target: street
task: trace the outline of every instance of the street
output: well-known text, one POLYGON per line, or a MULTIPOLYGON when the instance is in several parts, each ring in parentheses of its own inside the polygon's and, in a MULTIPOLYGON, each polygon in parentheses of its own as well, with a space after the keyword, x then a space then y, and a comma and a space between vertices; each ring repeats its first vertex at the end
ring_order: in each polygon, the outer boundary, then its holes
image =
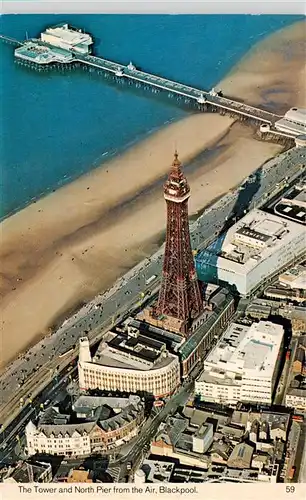
POLYGON ((295 458, 296 472, 294 482, 306 483, 306 425, 305 421, 299 424, 300 428, 300 436, 299 441, 297 447, 295 458))
POLYGON ((292 421, 291 427, 288 438, 287 445, 287 452, 289 457, 284 482, 290 482, 289 477, 290 472, 292 467, 296 465, 299 460, 298 451, 298 446, 301 434, 301 428, 297 422, 292 421))

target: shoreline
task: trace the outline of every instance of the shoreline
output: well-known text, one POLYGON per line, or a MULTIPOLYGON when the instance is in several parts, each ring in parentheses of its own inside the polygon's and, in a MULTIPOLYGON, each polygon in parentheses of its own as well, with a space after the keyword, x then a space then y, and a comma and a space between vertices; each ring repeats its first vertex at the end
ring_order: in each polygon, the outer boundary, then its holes
MULTIPOLYGON (((162 127, 118 156, 110 159, 98 167, 3 220, 1 224, 3 239, 0 255, 3 268, 0 285, 2 297, 2 355, 0 371, 19 354, 45 336, 52 325, 57 323, 80 304, 106 289, 136 264, 156 249, 165 232, 165 210, 162 192, 162 186, 171 165, 175 143, 192 191, 189 211, 191 220, 215 200, 239 184, 253 171, 283 150, 282 146, 260 141, 254 137, 253 130, 227 117, 197 113, 162 127)), ((250 64, 255 70, 247 75, 240 70, 236 91, 239 92, 239 76, 244 73, 244 83, 261 99, 261 93, 252 75, 257 72, 256 61, 259 55, 255 49, 255 55, 250 55, 250 64)), ((265 89, 272 85, 277 75, 274 70, 273 75, 265 74, 265 89)), ((283 85, 292 88, 294 74, 289 72, 283 85)), ((278 73, 282 74, 283 68, 279 61, 278 73)))
POLYGON ((47 197, 72 184, 91 175, 94 171, 102 168, 106 165, 115 160, 140 143, 141 143, 155 133, 164 129, 174 123, 180 122, 182 118, 168 120, 160 126, 154 127, 144 134, 136 138, 123 146, 119 149, 112 151, 110 155, 107 156, 96 165, 93 164, 91 169, 80 173, 75 177, 64 178, 58 182, 56 188, 50 188, 36 197, 31 198, 26 204, 17 207, 7 214, 1 217, 0 218, 0 225, 6 220, 31 206, 38 203, 47 197))

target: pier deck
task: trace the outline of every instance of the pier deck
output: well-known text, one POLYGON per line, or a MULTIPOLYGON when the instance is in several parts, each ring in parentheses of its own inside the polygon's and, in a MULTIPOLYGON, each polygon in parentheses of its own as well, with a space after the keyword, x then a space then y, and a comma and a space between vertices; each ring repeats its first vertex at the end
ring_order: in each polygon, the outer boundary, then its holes
POLYGON ((294 137, 291 133, 279 132, 275 127, 275 122, 280 120, 283 116, 223 96, 216 92, 200 89, 137 69, 132 63, 124 65, 90 54, 80 54, 70 49, 65 51, 66 56, 62 53, 60 61, 58 53, 54 55, 56 47, 40 40, 33 39, 22 42, 4 35, 0 35, 0 40, 9 43, 16 45, 15 53, 16 61, 43 69, 42 66, 54 66, 55 61, 59 67, 79 65, 90 70, 95 69, 107 76, 111 75, 116 81, 124 81, 131 85, 148 89, 157 94, 163 92, 183 103, 190 104, 200 111, 217 112, 223 115, 228 115, 239 120, 243 120, 260 127, 261 137, 287 143, 294 143, 294 137), (41 59, 27 56, 25 49, 31 43, 49 50, 50 54, 49 60, 45 57, 41 59))
POLYGON ((196 101, 200 104, 206 105, 210 104, 227 112, 231 112, 236 113, 263 123, 272 124, 281 118, 281 116, 252 106, 229 99, 224 97, 211 95, 208 91, 191 87, 178 82, 174 81, 155 75, 141 71, 136 68, 132 70, 128 67, 103 58, 90 55, 78 56, 77 60, 82 63, 102 70, 111 72, 121 78, 125 78, 133 80, 142 84, 151 86, 158 90, 168 91, 188 99, 196 101))

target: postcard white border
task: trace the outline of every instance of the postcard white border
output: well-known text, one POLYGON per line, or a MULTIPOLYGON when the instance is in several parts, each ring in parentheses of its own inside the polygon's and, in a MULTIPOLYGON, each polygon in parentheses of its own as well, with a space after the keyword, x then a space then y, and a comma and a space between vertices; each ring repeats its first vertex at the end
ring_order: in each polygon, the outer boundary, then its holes
POLYGON ((96 13, 147 13, 206 14, 297 14, 306 15, 305 2, 301 0, 291 0, 286 1, 278 0, 271 0, 268 2, 261 0, 238 0, 232 2, 224 0, 191 0, 190 2, 173 0, 138 0, 134 1, 126 0, 111 0, 107 1, 101 0, 65 0, 67 1, 51 0, 2 0, 1 7, 2 14, 28 13, 50 13, 54 14, 61 13, 81 13, 85 14, 96 13))
POLYGON ((280 484, 264 484, 260 483, 242 484, 236 484, 231 483, 221 484, 214 484, 204 483, 195 485, 192 483, 167 483, 169 488, 191 490, 195 487, 198 493, 160 493, 158 490, 161 485, 157 483, 138 485, 121 483, 117 484, 113 483, 94 483, 90 484, 80 483, 40 483, 35 485, 45 491, 44 493, 34 493, 34 485, 27 484, 2 484, 0 488, 1 500, 42 500, 40 499, 82 500, 87 499, 94 500, 111 498, 115 500, 150 500, 162 498, 164 500, 180 500, 184 499, 193 500, 220 500, 232 498, 247 500, 267 499, 271 494, 279 500, 302 500, 304 497, 305 485, 299 484, 292 485, 280 484), (114 493, 113 488, 131 491, 128 493, 114 493), (146 487, 154 488, 155 493, 143 493, 146 487), (61 493, 60 488, 70 488, 71 493, 61 493), (287 488, 294 485, 294 492, 290 493, 287 488), (85 491, 82 493, 78 492, 78 488, 85 491), (25 492, 20 492, 23 486, 25 488, 25 492), (105 494, 100 490, 104 488, 105 494), (139 489, 138 493, 134 490, 139 489))

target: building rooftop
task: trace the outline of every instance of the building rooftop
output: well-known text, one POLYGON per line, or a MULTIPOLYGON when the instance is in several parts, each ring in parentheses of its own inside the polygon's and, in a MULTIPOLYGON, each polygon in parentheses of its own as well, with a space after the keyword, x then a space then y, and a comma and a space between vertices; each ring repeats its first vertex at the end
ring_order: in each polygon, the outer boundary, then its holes
POLYGON ((112 408, 116 412, 121 411, 131 405, 137 405, 141 402, 141 398, 135 395, 131 395, 127 398, 112 397, 108 397, 88 396, 82 395, 77 399, 73 405, 74 412, 75 411, 81 412, 84 409, 95 409, 102 406, 107 405, 112 408))
POLYGON ((68 475, 67 479, 67 483, 84 483, 93 482, 92 477, 92 472, 87 470, 77 469, 71 469, 68 475))
POLYGON ((301 108, 294 107, 287 111, 283 118, 275 122, 275 126, 277 130, 285 131, 298 136, 306 133, 306 110, 301 108))
POLYGON ((89 34, 83 33, 81 29, 74 28, 70 26, 66 23, 63 23, 52 27, 47 28, 44 33, 49 34, 57 38, 65 41, 72 45, 76 45, 82 43, 92 43, 92 39, 89 34))
POLYGON ((213 419, 216 423, 216 428, 220 425, 226 425, 230 420, 230 410, 228 414, 224 414, 220 412, 216 409, 216 405, 215 404, 213 408, 209 411, 209 410, 192 407, 186 406, 184 408, 183 413, 189 420, 191 425, 196 426, 200 426, 208 420, 208 418, 210 422, 213 419))
POLYGON ((272 377, 279 350, 284 334, 284 330, 282 326, 269 322, 260 321, 259 323, 254 323, 250 326, 246 326, 234 323, 232 323, 222 336, 217 344, 209 354, 204 363, 204 374, 199 377, 200 382, 208 371, 212 376, 218 376, 224 375, 225 380, 230 373, 240 375, 256 376, 264 379, 272 377))
POLYGON ((248 421, 251 425, 253 421, 257 421, 261 424, 266 421, 270 429, 283 429, 286 433, 290 422, 290 412, 281 413, 275 410, 268 410, 264 408, 260 408, 257 412, 254 408, 253 412, 250 404, 243 410, 235 410, 233 413, 231 422, 233 424, 240 425, 246 428, 248 421))
POLYGON ((234 448, 229 458, 227 463, 229 467, 242 468, 250 468, 254 449, 253 448, 253 447, 246 443, 238 443, 234 448))
POLYGON ((203 324, 180 346, 179 350, 182 360, 187 359, 192 352, 195 348, 210 330, 217 321, 224 308, 233 301, 232 295, 225 289, 221 288, 218 292, 214 297, 215 303, 215 309, 212 311, 205 311, 206 318, 203 324))
POLYGON ((71 62, 73 59, 73 55, 67 51, 64 50, 58 47, 50 47, 40 42, 29 40, 31 41, 26 42, 21 46, 15 49, 14 55, 18 58, 25 59, 34 63, 41 64, 48 64, 54 62, 71 62))
MULTIPOLYGON (((69 437, 86 435, 97 425, 106 432, 109 432, 123 426, 127 423, 133 421, 144 407, 144 400, 137 396, 132 395, 128 398, 112 398, 102 397, 82 396, 74 403, 73 407, 74 411, 80 414, 88 414, 87 422, 80 420, 74 423, 69 423, 60 419, 46 419, 44 413, 36 427, 31 421, 26 425, 27 432, 37 434, 42 433, 48 437, 69 437), (105 408, 111 411, 103 412, 105 408)), ((50 413, 48 409, 46 413, 50 413)), ((58 412, 55 413, 60 416, 58 412)))
POLYGON ((306 109, 293 107, 285 113, 284 118, 291 121, 299 123, 305 126, 306 124, 306 109))
POLYGON ((264 295, 268 297, 279 298, 283 298, 287 300, 288 301, 290 300, 303 303, 306 299, 306 293, 302 291, 301 293, 299 288, 294 289, 279 285, 280 286, 271 286, 267 287, 264 291, 264 295))
POLYGON ((299 224, 289 220, 285 220, 276 215, 266 213, 257 209, 250 212, 227 231, 226 236, 222 235, 204 251, 199 254, 200 261, 204 261, 209 265, 217 266, 227 271, 239 274, 246 274, 259 265, 259 264, 298 236, 303 237, 304 233, 304 228, 299 224))
POLYGON ((299 224, 306 225, 306 206, 301 206, 300 201, 299 203, 289 200, 283 199, 275 205, 274 210, 275 214, 287 219, 291 220, 299 224))
POLYGON ((39 462, 35 461, 26 461, 24 462, 19 462, 16 467, 11 473, 9 477, 18 483, 39 482, 41 476, 45 471, 50 470, 51 475, 51 465, 47 463, 39 462))
POLYGON ((171 363, 177 357, 167 351, 166 343, 154 339, 153 336, 141 333, 140 329, 134 326, 128 325, 127 327, 111 330, 100 344, 96 353, 92 361, 93 363, 117 368, 141 370, 147 370, 161 368, 171 363))
POLYGON ((299 398, 305 398, 306 400, 306 381, 303 388, 295 388, 290 386, 287 392, 287 395, 292 396, 299 398))
POLYGON ((169 481, 174 468, 174 463, 169 463, 169 462, 145 459, 141 467, 142 470, 145 474, 146 478, 146 482, 154 483, 159 482, 167 482, 169 481))

